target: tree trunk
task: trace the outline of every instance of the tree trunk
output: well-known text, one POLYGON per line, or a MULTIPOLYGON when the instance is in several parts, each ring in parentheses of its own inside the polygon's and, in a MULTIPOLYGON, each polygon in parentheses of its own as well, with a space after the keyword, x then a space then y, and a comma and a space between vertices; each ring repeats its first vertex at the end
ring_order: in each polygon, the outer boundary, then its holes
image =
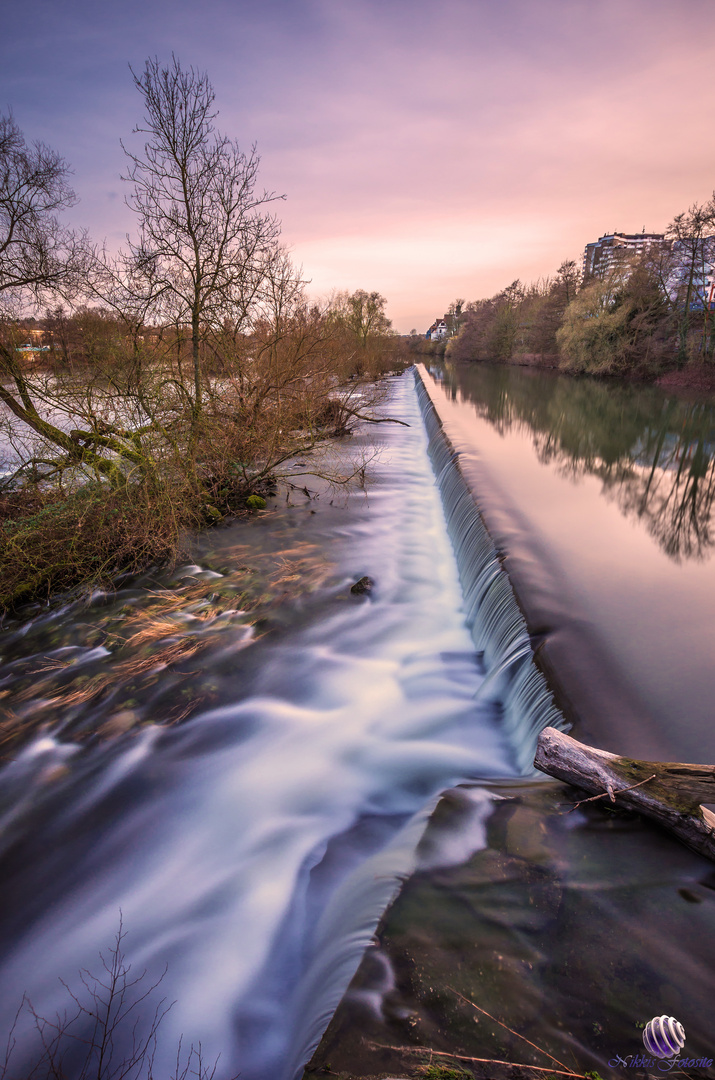
POLYGON ((195 413, 198 418, 202 409, 202 386, 200 356, 200 323, 198 311, 194 311, 192 315, 192 355, 194 375, 195 413))
POLYGON ((659 823, 694 851, 715 861, 715 815, 701 803, 715 803, 715 766, 634 760, 618 756, 587 746, 553 728, 546 728, 539 736, 534 764, 541 771, 598 796, 603 796, 620 807, 637 811, 659 823))
POLYGON ((687 360, 687 341, 690 325, 690 306, 691 302, 695 269, 695 265, 694 261, 695 257, 694 252, 691 257, 684 309, 679 329, 679 344, 678 359, 684 364, 687 360))

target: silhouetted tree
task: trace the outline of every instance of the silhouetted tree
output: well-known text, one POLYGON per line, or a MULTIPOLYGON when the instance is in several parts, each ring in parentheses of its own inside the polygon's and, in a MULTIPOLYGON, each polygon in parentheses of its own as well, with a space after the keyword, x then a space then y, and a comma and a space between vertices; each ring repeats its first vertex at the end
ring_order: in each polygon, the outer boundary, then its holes
POLYGON ((672 242, 669 264, 669 281, 678 314, 678 359, 683 364, 688 358, 688 337, 691 326, 693 305, 702 306, 705 324, 705 348, 707 352, 709 337, 708 331, 709 311, 704 288, 710 266, 715 258, 715 239, 712 235, 715 230, 715 193, 708 203, 701 205, 695 204, 687 211, 676 216, 668 227, 666 235, 672 242))
POLYGON ((87 250, 84 236, 62 225, 58 213, 75 205, 76 197, 68 181, 68 167, 60 155, 39 141, 29 146, 11 115, 0 115, 0 296, 7 316, 9 304, 15 311, 29 299, 39 300, 45 293, 74 287, 86 265, 87 250))
POLYGON ((145 117, 134 133, 147 136, 143 151, 137 154, 124 147, 130 163, 125 179, 134 186, 128 202, 139 220, 139 239, 130 243, 127 270, 133 275, 132 288, 150 298, 155 316, 189 325, 193 374, 193 410, 195 422, 201 414, 204 389, 201 366, 201 347, 207 328, 221 327, 227 315, 236 323, 245 322, 267 275, 279 235, 279 223, 265 208, 279 196, 256 188, 259 159, 254 146, 248 153, 215 129, 214 90, 206 75, 191 68, 184 70, 174 56, 166 68, 155 59, 147 60, 143 73, 134 76, 135 86, 144 99, 145 117))

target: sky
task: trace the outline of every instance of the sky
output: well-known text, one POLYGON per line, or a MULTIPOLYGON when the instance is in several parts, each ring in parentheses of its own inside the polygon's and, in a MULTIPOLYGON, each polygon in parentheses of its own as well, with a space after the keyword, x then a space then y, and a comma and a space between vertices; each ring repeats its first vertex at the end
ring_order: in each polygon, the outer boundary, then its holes
POLYGON ((121 0, 112 4, 86 0, 6 0, 0 24, 0 112, 10 109, 28 140, 43 140, 68 160, 79 200, 70 217, 113 249, 135 228, 121 176, 125 161, 119 140, 129 141, 143 109, 129 69, 141 71, 148 56, 167 61, 173 52, 182 64, 206 71, 215 88, 219 130, 261 154, 261 185, 286 196, 278 206, 284 238, 316 297, 339 289, 380 291, 397 331, 424 330, 454 299, 488 297, 519 277, 524 283, 554 273, 564 259, 581 259, 585 244, 608 231, 662 231, 676 214, 711 197, 715 184, 715 5, 713 0, 265 0, 121 0))

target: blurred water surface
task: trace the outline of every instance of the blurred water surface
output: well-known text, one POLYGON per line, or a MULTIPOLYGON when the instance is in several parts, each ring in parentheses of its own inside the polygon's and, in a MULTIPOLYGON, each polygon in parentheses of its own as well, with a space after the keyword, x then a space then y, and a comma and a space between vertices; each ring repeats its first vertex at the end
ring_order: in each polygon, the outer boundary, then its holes
MULTIPOLYGON (((411 376, 394 381, 390 410, 410 427, 382 425, 368 493, 345 495, 302 475, 288 498, 254 521, 230 523, 197 539, 194 563, 95 599, 89 606, 68 603, 5 629, 2 702, 8 718, 23 717, 36 735, 0 772, 0 982, 0 1030, 7 1031, 24 992, 40 1015, 49 1018, 68 1004, 60 979, 76 990, 79 970, 97 971, 99 952, 110 947, 122 916, 126 959, 151 982, 164 975, 159 994, 175 1003, 161 1025, 156 1071, 170 1076, 178 1039, 201 1044, 206 1061, 221 1055, 217 1076, 261 1080, 293 1076, 319 1037, 401 876, 410 872, 425 819, 441 789, 463 779, 519 775, 514 746, 499 727, 499 702, 474 700, 484 676, 466 625, 455 559, 448 538, 411 376), (366 573, 376 582, 371 596, 353 597, 349 586, 366 573)), ((373 430, 335 447, 344 468, 375 450, 373 430)), ((26 1016, 15 1029, 15 1059, 27 1067, 37 1050, 36 1034, 26 1016)))

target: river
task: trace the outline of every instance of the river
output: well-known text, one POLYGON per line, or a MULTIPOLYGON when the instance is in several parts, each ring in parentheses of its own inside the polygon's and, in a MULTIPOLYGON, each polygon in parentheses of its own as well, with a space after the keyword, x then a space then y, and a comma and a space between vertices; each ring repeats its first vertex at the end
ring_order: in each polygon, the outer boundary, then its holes
MULTIPOLYGON (((474 835, 470 800, 485 787, 466 784, 444 795, 421 844, 422 860, 387 914, 313 1059, 305 1080, 331 1072, 347 1077, 404 1076, 440 1064, 490 1077, 510 1077, 505 1061, 616 1077, 629 1074, 643 1054, 642 1028, 654 1015, 674 1015, 686 1028, 685 1054, 691 1061, 712 1060, 713 941, 715 937, 715 874, 712 867, 640 817, 591 803, 575 808, 564 787, 532 779, 487 787, 500 799, 483 824, 483 843, 452 862, 439 849, 445 828, 456 838, 474 835)), ((710 713, 715 681, 712 620, 715 580, 711 525, 715 450, 713 408, 709 402, 677 400, 651 387, 621 385, 489 364, 436 365, 422 372, 425 416, 435 448, 433 455, 467 599, 473 574, 474 548, 452 491, 458 473, 476 500, 526 616, 530 639, 576 735, 594 744, 634 756, 715 762, 715 732, 710 713)), ((713 1075, 712 1066, 697 1065, 688 1075, 713 1075)), ((653 1062, 645 1071, 651 1076, 672 1066, 653 1062)))
MULTIPOLYGON (((389 412, 410 426, 380 425, 334 445, 342 466, 374 453, 367 490, 347 496, 303 475, 257 518, 224 525, 197 538, 192 563, 78 602, 38 610, 3 631, 2 706, 31 727, 34 736, 0 772, 0 1026, 8 1032, 24 992, 38 1015, 49 1019, 69 1006, 66 987, 83 996, 80 969, 98 974, 122 922, 123 952, 141 991, 162 980, 140 1011, 146 1024, 159 997, 174 1003, 159 1028, 155 1075, 173 1076, 177 1043, 201 1045, 205 1063, 219 1059, 216 1080, 294 1080, 320 1038, 402 880, 410 879, 395 909, 434 871, 442 883, 424 912, 435 948, 465 954, 468 924, 437 925, 455 901, 442 882, 482 857, 482 884, 504 885, 503 869, 489 863, 510 806, 527 826, 505 829, 523 867, 557 833, 555 861, 566 886, 547 893, 579 898, 579 917, 539 946, 532 990, 524 967, 517 980, 488 983, 500 1009, 540 998, 553 1046, 561 1039, 574 977, 558 982, 567 944, 585 952, 579 969, 584 1017, 601 1008, 603 992, 591 979, 595 959, 615 961, 613 931, 636 895, 642 930, 619 958, 623 972, 635 970, 651 943, 661 984, 674 983, 687 1028, 702 1040, 704 1018, 697 987, 710 985, 706 958, 693 956, 690 937, 709 933, 714 906, 704 886, 685 928, 671 898, 675 886, 704 878, 702 862, 652 831, 598 832, 597 854, 584 852, 598 813, 564 817, 557 785, 539 783, 530 766, 539 729, 564 722, 531 655, 535 645, 555 668, 562 706, 603 744, 673 746, 681 758, 692 741, 707 756, 707 734, 650 714, 638 675, 619 653, 619 636, 590 613, 587 589, 572 561, 525 517, 540 499, 519 501, 529 451, 541 469, 546 456, 520 417, 491 419, 492 404, 477 400, 443 367, 428 382, 456 454, 413 374, 391 380, 389 412), (422 836, 442 792, 459 784, 459 811, 452 824, 422 836), (628 722, 600 713, 604 672, 613 672, 610 695, 629 704, 628 722), (527 628, 503 567, 510 569, 539 619, 527 628), (376 583, 370 595, 351 595, 350 585, 365 574, 376 583), (510 471, 503 450, 511 436, 523 445, 510 471), (475 491, 497 546, 485 529, 469 488, 475 491), (678 942, 666 947, 671 916, 678 942), (612 895, 608 866, 616 875, 619 896, 612 895)), ((479 949, 508 963, 510 926, 522 947, 534 895, 529 883, 522 896, 487 898, 479 949)), ((15 1025, 15 1072, 24 1077, 38 1054, 37 1028, 26 1010, 15 1025)), ((616 1023, 633 1022, 628 999, 645 984, 625 977, 608 1002, 616 1023)), ((565 494, 565 507, 543 515, 567 522, 578 474, 558 459, 551 468, 565 494)), ((574 1019, 570 1041, 577 1055, 589 1052, 588 1030, 574 1019)), ((372 1017, 382 994, 367 986, 361 1000, 372 1017)), ((128 1053, 131 1029, 116 1034, 117 1053, 128 1053)), ((68 1049, 68 1075, 79 1075, 75 1046, 68 1049)), ((662 558, 687 566, 681 551, 662 558)))
POLYGON ((529 604, 533 630, 539 633, 546 664, 550 663, 583 733, 604 748, 634 756, 707 763, 715 761, 715 664, 715 526, 715 410, 708 400, 677 400, 654 387, 614 384, 507 366, 466 364, 434 368, 429 384, 437 408, 486 519, 512 579, 529 604))
MULTIPOLYGON (((465 619, 459 580, 411 375, 393 381, 389 411, 408 426, 379 426, 335 447, 344 465, 377 451, 367 493, 342 494, 303 476, 257 519, 217 528, 197 539, 193 564, 94 597, 89 605, 68 602, 6 628, 3 641, 3 707, 37 729, 35 737, 2 771, 0 942, 0 1027, 8 1032, 24 992, 38 1015, 49 1019, 69 1005, 66 988, 82 993, 78 971, 97 972, 122 922, 124 956, 145 987, 163 979, 155 995, 175 1003, 161 1024, 156 1061, 160 1075, 170 1075, 178 1043, 200 1045, 206 1062, 220 1058, 217 1076, 280 1080, 295 1076, 322 1032, 401 878, 410 873, 427 816, 442 789, 465 779, 515 777, 530 771, 534 731, 520 739, 518 714, 508 732, 500 721, 499 689, 477 697, 486 677, 465 619), (370 596, 352 596, 350 585, 366 573, 376 582, 370 596)), ((15 1029, 15 1060, 27 1070, 39 1049, 31 1017, 23 1012, 15 1029)), ((492 800, 486 790, 474 806, 485 817, 492 800)), ((116 1036, 118 1052, 125 1052, 129 1030, 116 1036)))

